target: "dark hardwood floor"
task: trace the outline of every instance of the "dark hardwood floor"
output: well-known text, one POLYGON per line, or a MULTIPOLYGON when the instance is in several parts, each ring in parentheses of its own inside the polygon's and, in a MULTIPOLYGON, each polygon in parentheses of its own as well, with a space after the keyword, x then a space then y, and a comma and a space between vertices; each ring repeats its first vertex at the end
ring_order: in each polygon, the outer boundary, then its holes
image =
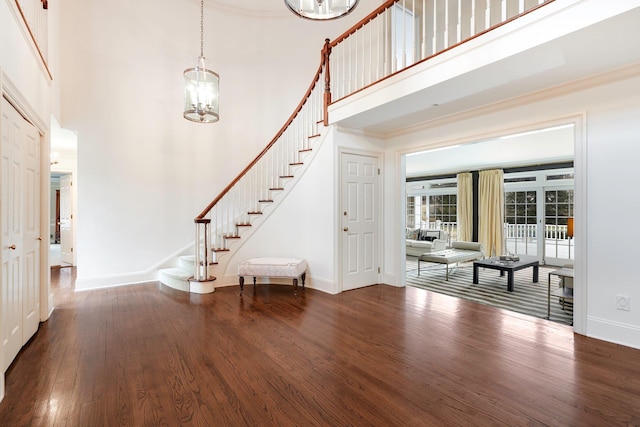
POLYGON ((640 351, 572 334, 569 327, 414 288, 377 285, 333 296, 309 289, 295 299, 291 285, 258 286, 255 294, 250 284, 241 299, 238 286, 218 289, 213 295, 188 295, 154 283, 87 292, 73 292, 74 269, 66 268, 53 271, 55 311, 13 363, 6 376, 6 396, 0 406, 0 426, 155 426, 164 425, 241 426, 246 425, 275 426, 428 426, 432 425, 625 426, 640 424, 640 351))

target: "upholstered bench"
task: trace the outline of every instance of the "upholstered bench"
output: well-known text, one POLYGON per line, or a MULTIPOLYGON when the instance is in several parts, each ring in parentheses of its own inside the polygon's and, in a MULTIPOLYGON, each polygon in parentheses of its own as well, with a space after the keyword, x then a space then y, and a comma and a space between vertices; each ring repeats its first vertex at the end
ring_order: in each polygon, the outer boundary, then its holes
POLYGON ((446 264, 446 279, 448 282, 449 274, 449 264, 456 264, 462 262, 467 262, 484 258, 484 252, 482 243, 473 242, 457 241, 458 242, 453 242, 450 249, 422 254, 418 259, 418 277, 420 274, 420 261, 433 263, 446 264))
POLYGON ((243 295, 244 280, 244 276, 253 276, 254 289, 256 284, 256 277, 284 277, 293 279, 294 295, 297 295, 298 279, 301 279, 303 292, 304 291, 307 266, 307 261, 293 258, 252 258, 243 262, 238 265, 238 270, 240 289, 240 295, 243 295))

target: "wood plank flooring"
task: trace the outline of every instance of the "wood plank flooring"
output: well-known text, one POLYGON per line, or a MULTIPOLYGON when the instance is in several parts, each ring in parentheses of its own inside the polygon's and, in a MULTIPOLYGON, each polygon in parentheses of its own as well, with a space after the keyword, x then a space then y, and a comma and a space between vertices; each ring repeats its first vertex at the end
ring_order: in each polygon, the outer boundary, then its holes
POLYGON ((640 351, 572 334, 570 327, 422 290, 378 285, 333 296, 309 289, 294 299, 292 285, 248 286, 241 298, 237 286, 215 290, 215 294, 199 296, 185 294, 154 283, 79 293, 73 293, 74 269, 53 270, 55 312, 13 362, 6 376, 6 396, 0 406, 0 426, 247 426, 438 426, 442 425, 615 426, 640 425, 640 351))

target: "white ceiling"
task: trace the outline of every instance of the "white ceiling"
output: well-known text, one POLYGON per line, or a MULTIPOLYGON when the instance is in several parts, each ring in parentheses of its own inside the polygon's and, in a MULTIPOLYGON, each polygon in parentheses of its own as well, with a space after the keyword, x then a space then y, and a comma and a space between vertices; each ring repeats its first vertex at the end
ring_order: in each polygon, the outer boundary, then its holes
POLYGON ((416 177, 428 175, 438 175, 491 168, 502 168, 572 161, 574 153, 574 137, 573 126, 570 125, 507 136, 490 140, 473 142, 468 144, 416 153, 406 156, 406 177, 416 177))

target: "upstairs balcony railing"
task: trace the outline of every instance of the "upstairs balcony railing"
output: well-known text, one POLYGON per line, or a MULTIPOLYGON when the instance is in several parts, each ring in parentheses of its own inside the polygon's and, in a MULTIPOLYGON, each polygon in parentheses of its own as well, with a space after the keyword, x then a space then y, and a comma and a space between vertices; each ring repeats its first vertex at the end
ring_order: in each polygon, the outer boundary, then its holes
POLYGON ((389 0, 338 38, 330 43, 331 100, 335 102, 408 68, 442 53, 526 14, 555 0, 389 0))
POLYGON ((311 84, 297 108, 277 134, 252 162, 195 218, 196 266, 194 280, 209 280, 210 253, 229 251, 229 242, 239 238, 239 229, 251 226, 252 218, 261 214, 264 205, 272 202, 275 192, 282 191, 283 181, 292 178, 295 168, 301 164, 301 159, 310 148, 310 140, 319 136, 318 125, 328 125, 328 105, 351 95, 416 64, 431 58, 522 16, 555 0, 388 0, 335 40, 326 42, 321 53, 321 63, 311 84))
POLYGON ((50 79, 52 78, 48 65, 48 0, 15 0, 16 8, 31 39, 38 56, 42 62, 50 79))

